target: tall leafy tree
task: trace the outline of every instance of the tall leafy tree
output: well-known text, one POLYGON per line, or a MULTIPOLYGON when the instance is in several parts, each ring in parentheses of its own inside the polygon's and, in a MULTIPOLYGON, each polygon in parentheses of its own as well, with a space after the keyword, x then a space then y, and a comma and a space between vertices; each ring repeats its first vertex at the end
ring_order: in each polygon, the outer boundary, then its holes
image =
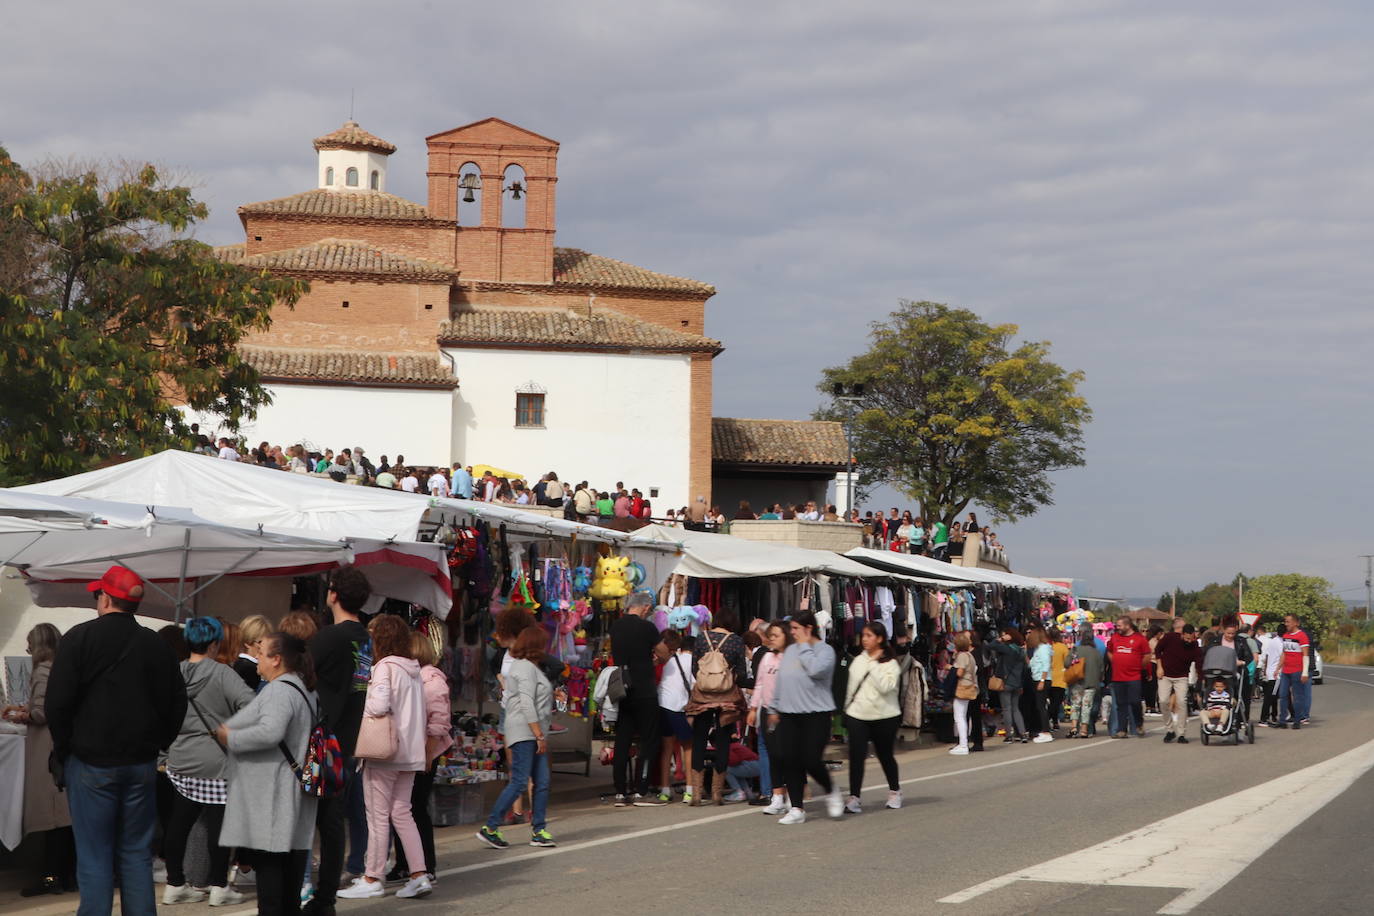
POLYGON ((1092 413, 1078 389, 1084 374, 1063 369, 1049 359, 1050 344, 1042 341, 1015 342, 1017 325, 989 325, 972 312, 933 302, 904 301, 887 321, 872 324, 870 349, 841 366, 824 369, 819 389, 832 396, 838 383, 848 391, 861 384, 864 392, 855 405, 835 400, 816 414, 822 419, 850 420, 851 437, 862 483, 886 483, 920 503, 923 517, 952 523, 973 501, 1003 521, 1024 517, 1053 502, 1051 475, 1057 470, 1084 465, 1082 432, 1092 413))
POLYGON ((1247 581, 1245 592, 1245 611, 1261 613, 1261 623, 1271 630, 1282 629, 1282 618, 1289 613, 1297 616, 1302 626, 1319 645, 1324 642, 1344 614, 1345 604, 1334 592, 1331 583, 1323 578, 1290 573, 1265 575, 1247 581))
POLYGON ((294 306, 306 285, 219 261, 208 246, 189 237, 189 229, 208 214, 187 188, 167 185, 150 165, 105 180, 94 171, 59 172, 35 179, 0 149, 0 483, 30 481, 78 472, 111 455, 140 455, 187 441, 189 430, 175 404, 220 414, 232 429, 271 400, 256 371, 242 360, 235 347, 246 334, 269 327, 274 302, 294 306))

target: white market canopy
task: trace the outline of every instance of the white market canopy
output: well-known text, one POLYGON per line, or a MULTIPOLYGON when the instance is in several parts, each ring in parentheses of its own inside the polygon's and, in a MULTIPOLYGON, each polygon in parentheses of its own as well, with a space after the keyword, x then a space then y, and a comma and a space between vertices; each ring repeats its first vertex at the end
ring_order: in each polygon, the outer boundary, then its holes
POLYGON ((85 585, 100 578, 111 565, 121 564, 137 572, 150 587, 144 603, 153 611, 170 611, 179 617, 197 593, 225 575, 273 577, 325 570, 352 561, 353 547, 341 541, 262 532, 215 524, 180 508, 143 506, 96 500, 41 496, 0 489, 0 564, 21 571, 37 605, 51 607, 89 604, 85 585))
POLYGON ((944 581, 947 586, 954 587, 959 581, 994 584, 1044 593, 1068 593, 1068 589, 1045 580, 984 568, 958 566, 923 556, 858 547, 846 552, 846 556, 878 568, 882 568, 920 575, 931 576, 944 581))
MULTIPOLYGON (((860 579, 911 579, 915 577, 880 571, 833 552, 755 541, 724 534, 697 531, 652 524, 633 532, 632 538, 639 540, 679 545, 684 553, 673 572, 677 574, 702 578, 743 578, 777 576, 804 573, 814 573, 860 579)), ((938 581, 918 579, 915 581, 930 582, 938 581)))

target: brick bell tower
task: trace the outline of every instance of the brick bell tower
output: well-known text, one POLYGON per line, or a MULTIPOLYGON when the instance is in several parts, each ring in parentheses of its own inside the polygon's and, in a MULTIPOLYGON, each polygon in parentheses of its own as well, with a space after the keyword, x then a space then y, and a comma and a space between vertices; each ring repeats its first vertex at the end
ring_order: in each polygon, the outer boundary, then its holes
POLYGON ((428 207, 431 218, 455 224, 454 263, 464 281, 552 284, 558 142, 493 117, 428 137, 428 207))

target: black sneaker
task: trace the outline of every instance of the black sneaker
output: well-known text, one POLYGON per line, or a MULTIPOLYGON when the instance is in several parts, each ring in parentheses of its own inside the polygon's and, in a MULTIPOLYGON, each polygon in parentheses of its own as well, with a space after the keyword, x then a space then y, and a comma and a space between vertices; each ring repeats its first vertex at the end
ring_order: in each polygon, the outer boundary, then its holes
POLYGON ((625 807, 631 805, 630 797, 624 794, 616 794, 614 797, 614 807, 625 807))
POLYGON ((476 837, 484 842, 492 848, 501 849, 505 849, 509 848, 509 844, 498 830, 492 830, 483 825, 476 834, 476 837))
POLYGON ((1302 727, 1300 722, 1295 721, 1292 725, 1293 730, 1298 730, 1302 727))
POLYGON ((1189 739, 1186 738, 1186 736, 1180 735, 1177 739, 1176 743, 1181 745, 1189 743, 1189 739))
POLYGON ((633 805, 637 807, 655 807, 664 806, 668 804, 667 800, 656 794, 644 795, 636 794, 633 798, 633 805))
POLYGON ((1172 732, 1167 732, 1163 738, 1163 743, 1172 743, 1175 741, 1177 736, 1172 732))
POLYGON ((410 878, 409 872, 397 866, 385 875, 384 880, 386 884, 406 883, 410 878))

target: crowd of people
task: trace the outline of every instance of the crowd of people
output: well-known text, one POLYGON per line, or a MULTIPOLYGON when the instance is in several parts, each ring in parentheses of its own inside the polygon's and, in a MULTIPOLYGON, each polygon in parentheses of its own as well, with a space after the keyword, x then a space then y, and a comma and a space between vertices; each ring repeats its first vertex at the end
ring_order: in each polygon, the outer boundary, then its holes
POLYGON ((976 513, 969 512, 965 521, 947 525, 940 519, 928 520, 907 510, 900 513, 896 507, 891 507, 887 516, 880 511, 867 511, 861 518, 857 509, 852 510, 848 521, 864 526, 864 545, 871 548, 926 556, 945 561, 951 556, 961 556, 964 544, 970 534, 978 533, 984 545, 993 549, 1004 549, 995 532, 988 526, 979 524, 976 513))

